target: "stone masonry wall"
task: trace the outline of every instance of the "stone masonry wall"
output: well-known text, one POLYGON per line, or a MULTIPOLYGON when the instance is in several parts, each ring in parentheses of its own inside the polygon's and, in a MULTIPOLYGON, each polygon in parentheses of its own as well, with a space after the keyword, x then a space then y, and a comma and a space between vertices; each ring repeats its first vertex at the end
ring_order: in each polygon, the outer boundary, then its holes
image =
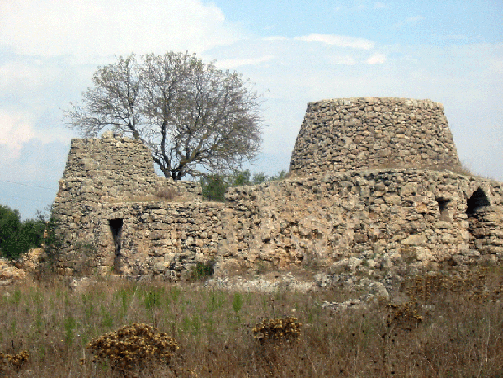
POLYGON ((184 185, 177 185, 170 179, 159 177, 155 171, 149 150, 141 141, 128 138, 120 138, 116 139, 106 134, 102 139, 73 139, 63 177, 60 181, 60 189, 55 202, 56 208, 76 202, 97 205, 108 202, 132 201, 136 199, 153 198, 166 195, 166 191, 172 190, 199 195, 197 185, 189 182, 184 185))
POLYGON ((111 273, 137 276, 142 275, 163 275, 171 279, 179 278, 182 271, 186 271, 195 263, 215 259, 225 240, 226 236, 223 226, 224 204, 216 203, 152 201, 147 202, 106 204, 102 207, 83 216, 71 239, 65 246, 65 252, 58 263, 60 273, 66 274, 83 273, 111 273), (109 220, 122 219, 119 241, 114 238, 109 220), (117 248, 117 242, 121 248, 117 248))
POLYGON ((461 167, 444 112, 442 104, 430 101, 400 98, 371 98, 342 98, 309 103, 292 155, 290 172, 298 175, 313 174, 330 171, 341 172, 357 169, 376 168, 404 168, 447 169, 457 172, 461 167))
POLYGON ((375 271, 402 263, 420 266, 454 260, 459 263, 486 259, 497 261, 503 257, 503 184, 492 181, 475 179, 451 173, 410 169, 396 170, 389 169, 332 173, 321 176, 300 177, 254 186, 232 188, 227 192, 227 203, 192 201, 159 201, 105 204, 84 214, 79 221, 69 228, 66 251, 59 262, 60 271, 68 275, 86 268, 101 272, 113 272, 128 275, 155 275, 171 279, 183 278, 197 262, 215 261, 218 274, 266 266, 277 269, 307 266, 329 267, 349 259, 366 259, 375 271), (119 253, 109 224, 112 219, 123 219, 119 253), (487 200, 471 206, 471 212, 466 213, 476 192, 487 200))
POLYGON ((461 168, 441 105, 430 101, 388 98, 357 98, 324 101, 310 104, 292 156, 291 169, 293 175, 285 180, 228 189, 225 203, 203 201, 200 184, 192 182, 176 182, 156 175, 148 148, 139 141, 105 134, 102 139, 73 140, 65 170, 53 208, 53 215, 59 223, 56 232, 59 243, 54 263, 58 272, 65 275, 99 273, 139 276, 150 275, 176 280, 187 276, 194 264, 212 261, 219 275, 262 268, 289 269, 293 266, 327 268, 348 264, 353 267, 365 263, 369 274, 380 274, 385 270, 395 266, 422 267, 443 263, 462 264, 483 260, 496 261, 503 259, 503 183, 446 171, 461 168))
POLYGON ((239 206, 246 215, 241 221, 243 226, 238 229, 235 239, 246 241, 239 249, 247 251, 246 261, 266 260, 281 266, 314 262, 326 266, 350 257, 372 257, 379 266, 391 260, 425 263, 446 261, 456 255, 460 260, 489 255, 492 260, 503 258, 503 184, 488 180, 475 179, 452 173, 411 169, 397 170, 378 170, 354 171, 343 173, 328 173, 320 177, 301 177, 249 188, 230 188, 227 198, 234 208, 239 206), (488 200, 467 214, 468 205, 477 190, 488 200))
POLYGON ((73 139, 63 176, 59 184, 59 190, 53 205, 52 214, 58 221, 57 233, 61 243, 59 247, 63 270, 79 261, 83 261, 92 249, 94 256, 92 265, 96 267, 103 265, 109 267, 107 251, 100 249, 107 246, 100 238, 100 227, 106 224, 110 235, 110 220, 108 208, 113 205, 123 209, 127 209, 126 214, 135 212, 139 204, 173 200, 193 201, 201 197, 201 187, 195 182, 174 183, 170 178, 159 177, 155 172, 149 149, 140 141, 127 138, 115 138, 109 134, 105 134, 101 139, 73 139))

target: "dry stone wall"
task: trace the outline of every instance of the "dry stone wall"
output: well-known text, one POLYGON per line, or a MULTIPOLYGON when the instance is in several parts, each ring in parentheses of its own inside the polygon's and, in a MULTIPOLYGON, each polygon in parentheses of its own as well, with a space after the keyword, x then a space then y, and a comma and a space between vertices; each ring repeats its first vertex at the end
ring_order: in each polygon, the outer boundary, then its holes
POLYGON ((232 188, 227 195, 230 203, 248 210, 242 238, 250 242, 248 261, 265 260, 284 267, 290 264, 308 264, 314 262, 325 267, 351 257, 372 257, 376 265, 382 266, 394 261, 418 262, 423 265, 432 262, 437 263, 456 257, 460 262, 486 254, 488 259, 493 260, 503 257, 503 185, 497 182, 471 178, 453 173, 411 169, 395 170, 371 170, 340 173, 328 173, 322 176, 300 177, 250 188, 232 188), (485 200, 474 206, 472 212, 467 212, 470 202, 482 195, 485 200))
POLYGON ((157 176, 149 150, 141 141, 128 138, 114 138, 108 133, 101 139, 73 139, 57 197, 56 198, 56 208, 75 203, 84 203, 97 206, 103 203, 151 199, 168 196, 170 191, 178 191, 180 195, 190 193, 200 196, 200 188, 194 183, 189 182, 176 186, 172 180, 157 176))
POLYGON ((400 98, 371 98, 342 98, 309 103, 292 155, 290 172, 298 175, 315 174, 328 171, 343 172, 350 170, 372 168, 412 168, 460 170, 461 167, 444 112, 442 104, 430 101, 400 98))
POLYGON ((292 158, 291 168, 294 175, 285 180, 229 189, 224 203, 203 201, 199 184, 191 182, 177 182, 156 176, 149 150, 139 141, 105 134, 102 139, 73 140, 67 164, 52 213, 59 222, 56 232, 59 245, 54 256, 56 269, 63 275, 100 273, 133 276, 151 275, 174 280, 186 278, 195 264, 213 262, 218 275, 254 270, 308 267, 319 269, 345 269, 353 273, 360 267, 365 266, 366 274, 380 276, 384 271, 398 267, 434 267, 440 263, 463 264, 484 261, 499 262, 503 257, 503 183, 430 168, 440 168, 439 162, 456 168, 459 164, 441 105, 425 100, 359 98, 326 101, 310 104, 292 158), (368 168, 396 161, 419 166, 412 168, 368 168))
POLYGON ((127 203, 106 204, 82 217, 79 229, 86 231, 75 233, 71 242, 66 247, 66 252, 59 262, 60 273, 66 274, 98 272, 102 274, 111 273, 136 276, 141 275, 161 275, 176 280, 194 264, 215 259, 226 237, 223 226, 224 204, 217 203, 152 201, 131 204, 127 203), (120 219, 119 229, 116 235, 110 223, 120 219))
POLYGON ((59 187, 59 191, 54 202, 52 213, 58 223, 56 232, 59 242, 58 248, 59 254, 57 265, 60 272, 69 274, 83 269, 100 270, 114 268, 115 244, 111 258, 107 253, 110 248, 104 238, 111 237, 114 244, 112 232, 114 219, 119 219, 116 213, 133 214, 143 211, 142 204, 160 202, 169 202, 175 198, 179 201, 196 201, 201 198, 201 187, 195 182, 175 183, 170 179, 157 176, 149 150, 141 141, 122 137, 116 138, 107 132, 101 139, 76 139, 72 140, 67 163, 59 187), (120 210, 109 210, 115 206, 120 210), (103 235, 103 226, 107 230, 103 235))
POLYGON ((358 263, 365 260, 376 274, 382 269, 401 264, 427 266, 451 260, 462 263, 484 260, 497 261, 503 257, 503 189, 502 184, 488 180, 478 180, 447 172, 406 169, 402 170, 373 170, 326 174, 321 177, 301 177, 254 186, 232 188, 227 192, 227 203, 192 201, 161 201, 103 204, 99 208, 91 209, 67 230, 71 236, 59 265, 61 272, 67 274, 78 272, 111 272, 129 275, 155 275, 174 280, 188 276, 193 264, 215 261, 218 274, 224 275, 237 271, 266 267, 277 269, 312 266, 327 267, 350 261, 358 263), (120 241, 115 241, 111 221, 121 219, 120 241), (481 193, 485 200, 468 211, 470 204, 481 193))

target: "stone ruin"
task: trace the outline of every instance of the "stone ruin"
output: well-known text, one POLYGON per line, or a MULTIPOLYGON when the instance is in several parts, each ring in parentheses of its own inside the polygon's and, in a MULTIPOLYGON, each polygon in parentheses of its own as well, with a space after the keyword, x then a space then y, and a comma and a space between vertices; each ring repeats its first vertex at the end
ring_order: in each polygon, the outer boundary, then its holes
POLYGON ((348 98, 323 101, 309 104, 291 159, 290 171, 298 175, 323 173, 329 171, 342 172, 374 168, 415 168, 458 171, 462 170, 444 112, 442 104, 426 100, 421 100, 394 98, 348 98))
POLYGON ((435 268, 444 263, 465 264, 483 261, 496 262, 503 259, 503 183, 463 173, 441 104, 425 100, 393 98, 346 98, 310 103, 293 151, 289 178, 258 185, 228 188, 225 203, 204 201, 198 182, 174 182, 156 175, 149 149, 139 141, 105 133, 101 139, 73 139, 68 160, 53 207, 53 215, 59 222, 56 231, 60 243, 55 263, 57 271, 64 275, 89 274, 118 274, 126 276, 152 276, 172 280, 184 279, 195 264, 213 262, 217 275, 223 276, 237 272, 302 268, 331 269, 342 266, 353 269, 364 263, 370 273, 396 266, 435 268))

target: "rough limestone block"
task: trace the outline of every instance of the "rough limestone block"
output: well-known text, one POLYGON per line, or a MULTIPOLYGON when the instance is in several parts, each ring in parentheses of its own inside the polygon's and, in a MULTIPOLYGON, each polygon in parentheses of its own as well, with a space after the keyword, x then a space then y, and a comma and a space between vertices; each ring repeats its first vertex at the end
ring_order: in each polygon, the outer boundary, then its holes
POLYGON ((426 244, 426 240, 427 240, 426 236, 421 234, 417 234, 415 235, 411 235, 402 241, 402 244, 407 245, 422 245, 426 244))

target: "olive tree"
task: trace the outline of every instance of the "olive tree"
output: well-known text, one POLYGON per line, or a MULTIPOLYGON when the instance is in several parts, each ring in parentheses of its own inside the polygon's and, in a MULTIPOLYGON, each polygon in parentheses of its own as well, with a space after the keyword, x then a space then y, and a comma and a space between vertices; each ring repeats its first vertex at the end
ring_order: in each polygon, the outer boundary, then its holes
POLYGON ((219 172, 240 167, 242 163, 255 157, 260 148, 262 129, 262 121, 259 111, 259 96, 238 73, 217 69, 213 63, 204 63, 193 54, 168 52, 164 55, 148 55, 137 58, 134 54, 127 57, 120 57, 116 63, 97 68, 92 79, 93 85, 82 94, 82 105, 71 104, 71 109, 65 112, 68 126, 77 129, 86 137, 95 137, 98 133, 107 128, 141 140, 150 148, 153 159, 165 176, 178 180, 188 174, 198 176, 201 168, 211 172, 219 172))

